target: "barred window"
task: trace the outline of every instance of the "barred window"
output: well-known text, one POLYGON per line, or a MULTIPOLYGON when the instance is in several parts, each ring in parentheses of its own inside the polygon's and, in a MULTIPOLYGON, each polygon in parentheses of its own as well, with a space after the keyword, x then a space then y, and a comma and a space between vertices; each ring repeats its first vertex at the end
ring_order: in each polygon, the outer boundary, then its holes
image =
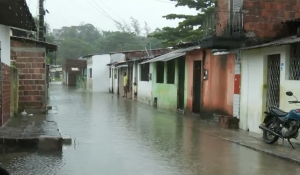
POLYGON ((289 72, 289 80, 300 80, 300 44, 298 43, 296 44, 292 44, 291 47, 290 55, 289 72))
POLYGON ((175 76, 175 60, 173 59, 174 60, 167 61, 167 84, 174 84, 175 76))
POLYGON ((156 73, 157 83, 164 83, 164 62, 157 62, 156 65, 156 72, 157 74, 156 73))
POLYGON ((149 65, 151 64, 147 63, 145 64, 141 64, 140 67, 141 72, 140 70, 141 75, 140 80, 143 81, 149 81, 149 68, 150 70, 149 65))

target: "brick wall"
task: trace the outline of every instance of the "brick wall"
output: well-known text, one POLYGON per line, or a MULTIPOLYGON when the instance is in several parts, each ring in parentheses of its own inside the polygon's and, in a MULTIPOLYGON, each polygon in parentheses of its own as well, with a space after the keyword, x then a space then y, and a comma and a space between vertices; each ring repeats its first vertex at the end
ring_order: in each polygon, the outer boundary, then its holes
MULTIPOLYGON (((241 10, 243 14, 243 21, 244 29, 248 38, 268 39, 272 39, 275 37, 282 37, 289 34, 286 28, 281 22, 297 18, 300 18, 300 0, 243 0, 242 3, 241 10)), ((230 0, 218 0, 217 3, 217 27, 216 25, 217 34, 221 34, 224 30, 229 19, 229 4, 230 0)))
POLYGON ((25 43, 20 41, 11 41, 11 47, 12 51, 11 60, 15 59, 15 64, 19 71, 19 113, 25 109, 29 113, 37 113, 44 112, 46 108, 46 78, 45 49, 32 44, 25 43))
POLYGON ((4 125, 7 122, 11 115, 10 113, 11 93, 11 71, 10 66, 7 65, 3 63, 1 64, 2 68, 2 107, 1 105, 2 111, 2 117, 0 120, 0 126, 4 125))
POLYGON ((300 18, 300 1, 294 0, 272 0, 274 1, 266 0, 243 0, 244 24, 244 28, 247 33, 248 37, 267 38, 271 38, 279 36, 284 35, 285 31, 283 31, 284 27, 281 23, 283 21, 292 19, 296 18, 300 18))

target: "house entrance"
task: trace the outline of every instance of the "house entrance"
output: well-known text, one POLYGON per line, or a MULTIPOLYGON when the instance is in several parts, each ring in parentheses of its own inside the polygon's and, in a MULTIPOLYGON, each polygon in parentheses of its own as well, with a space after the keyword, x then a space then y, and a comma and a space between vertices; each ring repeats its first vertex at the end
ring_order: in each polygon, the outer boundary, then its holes
POLYGON ((279 108, 280 98, 280 54, 275 54, 273 55, 269 55, 267 59, 267 101, 267 109, 270 109, 270 106, 274 106, 279 108))
POLYGON ((178 89, 177 96, 178 94, 177 103, 177 109, 182 110, 184 110, 184 98, 185 76, 185 57, 182 57, 178 59, 178 89))
POLYGON ((197 114, 200 113, 201 99, 201 67, 201 61, 194 61, 193 72, 193 101, 192 112, 197 114))

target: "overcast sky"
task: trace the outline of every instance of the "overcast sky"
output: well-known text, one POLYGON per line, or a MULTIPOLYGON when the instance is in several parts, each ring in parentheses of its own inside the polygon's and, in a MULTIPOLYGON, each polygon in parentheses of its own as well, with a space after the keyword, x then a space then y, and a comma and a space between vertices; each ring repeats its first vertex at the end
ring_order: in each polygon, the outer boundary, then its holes
MULTIPOLYGON (((101 8, 112 18, 118 21, 124 20, 130 23, 130 18, 131 16, 139 20, 140 24, 144 24, 145 20, 153 31, 157 27, 161 28, 167 26, 176 27, 179 21, 180 20, 167 20, 161 17, 167 14, 173 13, 186 14, 194 14, 198 13, 194 10, 184 7, 175 7, 174 2, 167 0, 45 0, 45 7, 50 13, 46 15, 45 19, 50 25, 51 29, 57 28, 61 28, 63 26, 67 26, 78 25, 83 22, 86 23, 91 23, 99 29, 104 30, 117 30, 112 20, 104 15, 104 13, 101 8)), ((38 13, 38 0, 26 0, 31 12, 35 17, 38 13)))

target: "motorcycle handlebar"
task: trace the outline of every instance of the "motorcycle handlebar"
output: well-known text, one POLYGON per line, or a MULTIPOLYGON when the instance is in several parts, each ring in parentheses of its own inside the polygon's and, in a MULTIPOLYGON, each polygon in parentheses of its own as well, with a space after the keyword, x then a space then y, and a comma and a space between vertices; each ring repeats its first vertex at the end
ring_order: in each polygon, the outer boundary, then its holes
POLYGON ((290 103, 300 103, 300 101, 287 101, 290 103))

